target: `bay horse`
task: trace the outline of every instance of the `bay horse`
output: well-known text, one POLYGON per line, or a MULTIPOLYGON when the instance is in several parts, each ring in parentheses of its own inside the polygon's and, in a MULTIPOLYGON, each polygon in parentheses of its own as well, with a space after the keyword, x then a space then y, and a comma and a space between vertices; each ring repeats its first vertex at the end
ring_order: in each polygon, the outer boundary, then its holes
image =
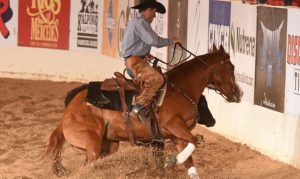
MULTIPOLYGON (((166 73, 168 86, 164 100, 158 111, 157 117, 157 121, 160 133, 164 139, 169 139, 174 142, 179 153, 176 157, 176 164, 184 164, 187 169, 190 177, 199 177, 196 169, 193 163, 192 154, 197 144, 197 138, 192 135, 191 131, 195 126, 197 121, 198 115, 197 105, 201 95, 207 85, 212 84, 228 102, 240 102, 242 93, 235 81, 234 70, 234 65, 231 63, 229 54, 225 52, 222 45, 218 51, 215 46, 213 52, 198 56, 175 67, 166 73)), ((110 149, 107 152, 111 154, 117 151, 119 146, 119 141, 129 141, 129 135, 123 122, 122 112, 98 108, 92 105, 87 105, 85 99, 87 95, 87 90, 86 85, 74 89, 72 95, 67 103, 62 120, 57 127, 51 134, 46 154, 53 156, 54 160, 53 168, 58 176, 63 170, 61 163, 61 150, 65 140, 75 147, 86 150, 86 161, 94 161, 100 156, 104 149, 110 149), (109 148, 103 146, 105 142, 106 146, 108 140, 109 148)), ((148 128, 142 122, 137 119, 133 119, 132 123, 136 136, 142 141, 149 136, 148 128)))

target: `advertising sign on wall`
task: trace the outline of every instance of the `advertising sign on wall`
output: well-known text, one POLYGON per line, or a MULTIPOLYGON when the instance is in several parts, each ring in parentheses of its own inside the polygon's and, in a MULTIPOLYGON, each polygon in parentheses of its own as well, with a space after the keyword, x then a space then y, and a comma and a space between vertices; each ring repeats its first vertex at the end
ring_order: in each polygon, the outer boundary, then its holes
MULTIPOLYGON (((160 36, 166 38, 168 37, 168 15, 167 15, 169 12, 168 4, 169 6, 168 0, 157 0, 164 5, 166 9, 166 13, 164 14, 156 13, 156 17, 153 21, 151 25, 155 32, 160 36)), ((159 48, 152 47, 151 52, 151 54, 160 59, 166 62, 168 61, 168 49, 167 47, 159 48)), ((163 66, 166 70, 167 67, 161 64, 159 65, 163 66)))
POLYGON ((116 24, 117 30, 117 45, 118 49, 117 53, 117 57, 122 58, 121 56, 123 39, 124 33, 128 22, 138 15, 138 10, 135 10, 130 7, 133 7, 135 4, 135 0, 121 0, 123 1, 119 1, 118 14, 118 23, 116 24))
POLYGON ((102 54, 105 55, 115 58, 117 57, 118 50, 117 43, 117 38, 118 30, 117 26, 118 20, 118 1, 114 0, 104 0, 103 13, 102 33, 102 54))
POLYGON ((256 72, 255 99, 255 104, 263 106, 267 108, 281 112, 285 111, 284 110, 285 79, 285 70, 286 48, 287 24, 287 10, 280 8, 262 7, 258 7, 257 16, 257 55, 256 68, 256 72))
POLYGON ((300 13, 299 9, 289 9, 288 13, 288 17, 287 38, 287 52, 286 69, 285 102, 285 112, 291 114, 295 116, 300 116, 300 112, 299 108, 300 104, 300 28, 298 24, 300 13))
POLYGON ((188 23, 187 44, 188 49, 192 52, 197 55, 201 55, 207 53, 208 51, 207 45, 208 43, 208 30, 207 32, 208 27, 209 7, 209 1, 197 0, 193 0, 195 1, 188 1, 188 20, 187 18, 188 23))
POLYGON ((98 49, 100 44, 100 36, 101 38, 100 28, 102 24, 101 11, 102 13, 102 0, 86 0, 82 1, 78 0, 76 1, 71 1, 71 7, 72 5, 71 14, 71 22, 70 27, 71 25, 70 32, 71 30, 70 43, 70 48, 98 49))
POLYGON ((188 1, 188 16, 194 18, 188 18, 188 33, 187 35, 188 39, 188 43, 187 47, 195 54, 199 54, 200 48, 201 39, 200 38, 201 30, 203 30, 200 25, 201 21, 201 14, 202 16, 201 9, 201 0, 196 0, 194 1, 188 1))
MULTIPOLYGON (((169 25, 168 38, 177 37, 181 40, 180 41, 184 47, 187 47, 187 23, 188 5, 188 1, 184 0, 172 0, 169 4, 168 23, 169 25)), ((182 48, 176 48, 175 54, 174 51, 174 46, 169 46, 168 49, 168 61, 172 60, 172 65, 173 65, 179 62, 179 60, 183 60, 186 56, 186 52, 181 49, 182 48), (173 56, 174 53, 174 58, 173 56)))
POLYGON ((208 50, 210 53, 213 49, 213 44, 217 45, 217 49, 222 44, 225 50, 225 51, 229 53, 230 47, 230 24, 231 2, 221 1, 215 1, 211 0, 210 2, 209 0, 209 15, 208 36, 208 50))
POLYGON ((18 32, 18 45, 21 46, 40 47, 44 48, 67 49, 69 48, 69 31, 70 9, 70 0, 19 0, 19 9, 18 32))
POLYGON ((256 35, 257 11, 256 6, 252 6, 248 4, 233 3, 231 7, 231 16, 230 39, 230 55, 232 63, 235 65, 235 74, 236 80, 240 86, 244 93, 242 100, 248 102, 252 104, 254 103, 254 89, 255 69, 256 47, 256 35), (239 16, 244 13, 249 14, 246 16, 239 16))
POLYGON ((17 32, 17 26, 18 8, 17 10, 18 5, 18 1, 5 0, 1 0, 3 1, 0 1, 0 44, 17 45, 17 40, 16 42, 17 37, 15 32, 17 32))

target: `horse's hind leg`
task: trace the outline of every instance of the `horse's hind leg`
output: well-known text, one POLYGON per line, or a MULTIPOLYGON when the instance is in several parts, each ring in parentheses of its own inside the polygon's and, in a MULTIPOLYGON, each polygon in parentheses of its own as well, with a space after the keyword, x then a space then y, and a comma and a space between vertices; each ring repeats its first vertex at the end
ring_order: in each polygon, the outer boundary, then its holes
POLYGON ((103 140, 101 135, 101 137, 95 132, 90 132, 87 134, 86 141, 86 161, 89 162, 95 161, 100 155, 102 143, 103 140))
POLYGON ((86 161, 88 162, 95 161, 100 155, 103 139, 105 127, 104 121, 99 118, 98 116, 90 115, 84 115, 85 121, 82 116, 76 116, 77 118, 72 117, 74 116, 69 115, 65 115, 63 122, 65 138, 70 144, 79 148, 87 150, 86 151, 86 161))

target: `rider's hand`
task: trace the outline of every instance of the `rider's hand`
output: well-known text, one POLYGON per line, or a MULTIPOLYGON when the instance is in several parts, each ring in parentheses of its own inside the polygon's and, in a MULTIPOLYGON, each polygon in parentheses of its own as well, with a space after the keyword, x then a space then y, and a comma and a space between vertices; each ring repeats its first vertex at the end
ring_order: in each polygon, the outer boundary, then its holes
POLYGON ((149 62, 154 59, 154 58, 155 57, 150 54, 146 54, 144 58, 144 61, 145 59, 148 63, 149 62))
POLYGON ((170 39, 173 43, 181 43, 181 39, 179 37, 175 36, 170 39))

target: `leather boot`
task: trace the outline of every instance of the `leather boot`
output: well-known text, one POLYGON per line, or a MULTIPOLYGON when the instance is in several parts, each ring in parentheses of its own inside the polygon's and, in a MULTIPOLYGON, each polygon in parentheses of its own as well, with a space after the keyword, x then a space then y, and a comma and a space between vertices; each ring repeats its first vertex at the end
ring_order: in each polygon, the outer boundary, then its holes
POLYGON ((214 126, 216 121, 215 120, 208 107, 206 99, 204 95, 201 95, 198 105, 198 109, 200 116, 198 120, 198 123, 201 124, 205 125, 206 127, 210 127, 214 126))

